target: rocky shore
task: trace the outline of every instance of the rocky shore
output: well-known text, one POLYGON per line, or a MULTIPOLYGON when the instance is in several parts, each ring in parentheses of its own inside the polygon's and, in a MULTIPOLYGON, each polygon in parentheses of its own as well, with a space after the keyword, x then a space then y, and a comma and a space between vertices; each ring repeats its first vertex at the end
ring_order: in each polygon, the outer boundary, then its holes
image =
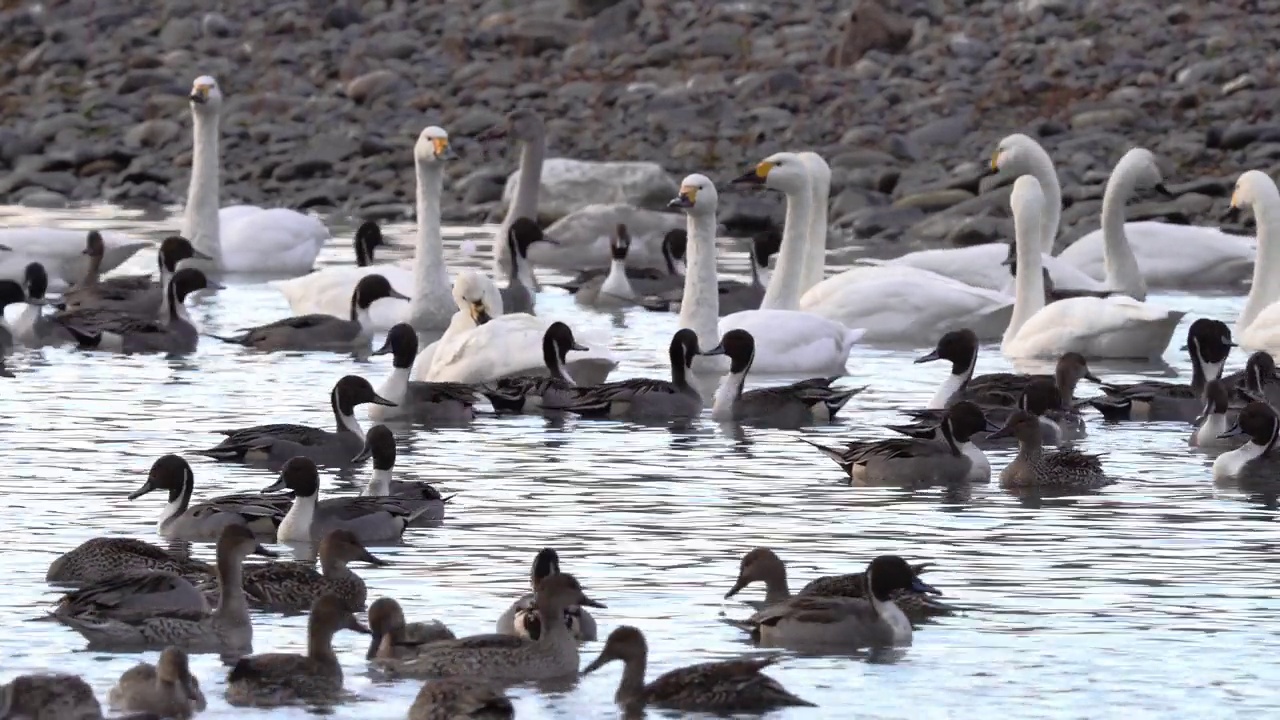
MULTIPOLYGON (((546 119, 550 157, 656 162, 676 179, 695 171, 726 181, 774 150, 810 148, 821 152, 833 166, 831 220, 835 231, 887 252, 1008 237, 1007 201, 981 178, 998 138, 1021 130, 1040 140, 1056 160, 1064 189, 1063 243, 1097 227, 1102 183, 1125 149, 1141 144, 1159 155, 1174 199, 1131 204, 1128 217, 1215 224, 1242 169, 1280 170, 1278 0, 1149 3, 1130 0, 492 0, 319 2, 246 0, 214 4, 189 0, 49 0, 43 3, 0 1, 0 109, 0 203, 51 206, 81 202, 181 204, 186 194, 191 142, 187 93, 196 75, 215 75, 229 100, 223 119, 223 201, 346 212, 359 217, 399 217, 413 213, 412 143, 426 124, 444 125, 462 159, 449 169, 445 218, 471 222, 499 217, 503 182, 516 166, 516 149, 510 142, 475 139, 515 108, 532 108, 546 119)), ((781 200, 771 195, 726 193, 721 218, 733 231, 781 219, 781 200)))

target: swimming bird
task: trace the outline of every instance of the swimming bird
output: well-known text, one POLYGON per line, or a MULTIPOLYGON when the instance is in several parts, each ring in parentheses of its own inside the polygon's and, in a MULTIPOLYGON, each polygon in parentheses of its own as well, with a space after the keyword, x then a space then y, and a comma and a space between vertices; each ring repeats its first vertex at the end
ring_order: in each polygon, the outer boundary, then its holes
MULTIPOLYGON (((619 224, 610 242, 611 263, 608 269, 589 269, 581 271, 574 279, 559 286, 572 293, 577 303, 586 305, 611 304, 607 298, 600 303, 600 293, 606 284, 611 285, 610 293, 623 297, 628 296, 627 288, 648 309, 659 311, 669 310, 669 301, 673 299, 677 301, 684 284, 684 260, 687 247, 687 231, 682 228, 669 230, 664 235, 660 248, 663 264, 662 268, 636 268, 626 264, 631 245, 630 233, 625 224, 619 224), (621 277, 625 277, 626 288, 622 287, 621 277), (654 303, 666 303, 660 308, 654 303), (614 278, 614 272, 623 274, 614 278), (622 239, 625 230, 625 247, 622 239)), ((616 303, 620 307, 635 303, 616 303)))
POLYGON ((370 478, 361 495, 367 497, 393 496, 412 511, 424 510, 411 524, 412 528, 438 525, 443 520, 445 505, 448 501, 430 483, 419 481, 393 480, 393 473, 397 452, 393 433, 384 425, 374 425, 366 436, 364 449, 352 460, 355 465, 371 457, 374 462, 370 478))
POLYGON ((9 280, 0 280, 0 355, 7 354, 12 351, 15 341, 13 332, 4 317, 8 305, 26 302, 27 298, 22 286, 17 282, 9 280))
POLYGON ((1241 388, 1264 398, 1274 406, 1280 405, 1280 375, 1277 371, 1275 359, 1269 352, 1260 349, 1249 356, 1244 369, 1222 376, 1223 385, 1238 392, 1241 388))
POLYGON ((160 352, 184 354, 194 352, 198 344, 199 334, 184 305, 185 298, 193 292, 204 289, 218 289, 222 286, 211 282, 200 269, 186 267, 175 273, 167 289, 168 316, 160 319, 97 308, 65 311, 54 315, 53 319, 69 331, 81 348, 123 353, 137 353, 160 352))
POLYGON ((206 700, 201 690, 199 682, 191 673, 187 653, 176 647, 167 647, 161 653, 155 665, 144 661, 125 671, 108 695, 109 705, 114 709, 132 712, 149 713, 159 717, 185 719, 205 710, 206 700))
POLYGON ((64 673, 43 673, 17 676, 7 683, 0 685, 0 717, 15 720, 99 720, 103 717, 101 705, 89 684, 81 676, 64 673))
POLYGON ((1205 407, 1188 440, 1190 446, 1205 449, 1230 449, 1239 447, 1249 439, 1243 435, 1223 436, 1229 428, 1227 416, 1230 405, 1227 387, 1222 381, 1214 380, 1205 385, 1205 407))
POLYGON ((83 585, 79 588, 62 596, 50 616, 83 616, 92 614, 100 617, 124 619, 155 610, 181 609, 207 613, 211 607, 205 596, 189 579, 171 572, 155 570, 128 570, 116 576, 83 585))
POLYGON ((376 497, 341 497, 318 501, 319 477, 315 462, 306 457, 295 457, 285 463, 275 484, 261 490, 264 494, 288 489, 294 493, 293 505, 276 532, 280 542, 307 543, 319 540, 335 529, 347 529, 362 543, 398 541, 408 526, 418 517, 430 511, 431 507, 416 504, 412 501, 392 496, 376 497))
POLYGON ((409 709, 408 720, 512 720, 515 716, 514 707, 501 686, 481 679, 456 677, 427 680, 420 689, 409 709))
POLYGON ((159 317, 163 315, 167 287, 180 263, 189 259, 210 260, 210 256, 194 249, 190 241, 178 234, 164 238, 158 250, 159 281, 154 280, 150 274, 115 276, 98 280, 93 287, 93 292, 69 292, 63 296, 60 310, 74 310, 88 307, 110 309, 137 315, 159 317))
POLYGON ((466 383, 415 381, 410 380, 410 375, 418 350, 418 335, 408 323, 399 323, 391 328, 382 347, 372 353, 375 357, 391 353, 393 368, 376 393, 394 404, 386 406, 376 405, 370 408, 369 417, 375 421, 399 418, 409 418, 422 422, 467 422, 475 417, 474 406, 479 400, 475 386, 466 383))
POLYGON ((105 253, 104 239, 98 230, 90 230, 87 235, 83 253, 88 259, 88 265, 83 277, 63 293, 63 304, 71 303, 73 307, 77 304, 95 301, 97 297, 102 264, 105 253))
POLYGON ((1279 476, 1280 464, 1274 451, 1277 439, 1280 435, 1280 419, 1273 408, 1265 402, 1255 401, 1244 406, 1234 424, 1220 436, 1226 439, 1244 435, 1248 440, 1242 446, 1219 455, 1213 463, 1213 477, 1218 480, 1241 480, 1271 483, 1279 476))
POLYGON ((432 642, 455 639, 455 635, 440 621, 419 622, 407 623, 401 605, 393 598, 379 598, 370 605, 367 614, 371 635, 371 642, 366 654, 367 661, 377 658, 401 659, 415 656, 432 642))
POLYGON ((585 305, 606 308, 620 308, 634 306, 640 297, 632 284, 627 272, 626 261, 631 243, 631 237, 626 225, 621 223, 616 226, 615 233, 610 239, 610 249, 611 263, 608 273, 602 278, 590 280, 582 285, 573 293, 575 302, 585 305))
POLYGON ((166 454, 154 462, 143 485, 127 497, 131 501, 157 490, 168 491, 168 500, 157 525, 157 532, 162 537, 173 539, 198 540, 216 540, 228 524, 244 525, 257 534, 273 535, 291 506, 291 500, 283 497, 266 497, 253 493, 218 496, 191 506, 190 502, 194 487, 194 475, 188 462, 178 455, 166 454))
POLYGON ((188 578, 204 579, 215 571, 208 563, 188 557, 183 557, 141 540, 124 537, 96 537, 85 541, 75 548, 61 555, 51 563, 46 575, 46 581, 51 583, 78 584, 94 583, 118 578, 121 574, 133 571, 166 571, 188 578))
POLYGON ((693 361, 700 354, 696 332, 685 327, 675 333, 668 348, 672 371, 672 381, 643 378, 634 378, 587 387, 577 387, 569 391, 570 401, 552 406, 543 398, 543 408, 563 410, 590 417, 668 418, 675 417, 697 417, 704 407, 701 395, 688 381, 688 373, 693 361))
POLYGON ((44 307, 49 304, 46 296, 49 278, 43 265, 38 262, 31 262, 24 270, 24 287, 26 294, 26 305, 12 326, 12 333, 16 341, 26 346, 35 348, 60 345, 73 342, 71 334, 52 318, 43 314, 44 307))
MULTIPOLYGON (((530 576, 531 592, 519 597, 499 618, 496 625, 496 633, 537 640, 541 633, 542 618, 535 604, 537 590, 545 579, 561 572, 557 551, 550 547, 539 550, 534 559, 530 576)), ((563 619, 571 634, 580 641, 593 641, 597 639, 597 626, 594 617, 585 609, 575 604, 564 609, 563 619)))
POLYGON ((578 343, 571 329, 567 324, 557 321, 549 325, 543 337, 542 346, 547 375, 522 375, 505 377, 479 386, 479 390, 492 404, 496 412, 520 413, 525 412, 537 412, 543 409, 545 400, 554 406, 569 402, 576 384, 564 367, 569 351, 588 351, 588 348, 578 343))
POLYGON ((508 226, 505 238, 511 265, 507 287, 500 289, 505 313, 533 313, 535 308, 537 282, 528 258, 529 249, 536 243, 542 242, 553 246, 559 242, 545 236, 535 220, 527 217, 518 217, 508 226))
MULTIPOLYGON (((1039 376, 1029 381, 1018 395, 1014 405, 1004 405, 1004 394, 990 396, 1000 402, 976 406, 982 411, 988 422, 999 427, 1012 414, 1019 410, 1035 415, 1041 427, 1043 443, 1047 445, 1060 445, 1066 433, 1063 423, 1073 420, 1074 415, 1068 415, 1061 410, 1062 404, 1061 395, 1054 381, 1046 376, 1039 376)), ((913 424, 903 425, 894 424, 885 427, 910 437, 933 440, 946 447, 947 441, 940 435, 939 422, 948 414, 946 410, 903 410, 917 421, 913 424)), ((987 433, 977 433, 970 442, 983 446, 997 444, 987 433)))
POLYGON ((1098 455, 1088 454, 1072 449, 1044 453, 1039 419, 1030 413, 1020 410, 1014 412, 1000 429, 991 434, 990 438, 1013 437, 1019 441, 1018 455, 1001 471, 1000 479, 1002 486, 1015 488, 1044 487, 1096 488, 1108 483, 1098 455))

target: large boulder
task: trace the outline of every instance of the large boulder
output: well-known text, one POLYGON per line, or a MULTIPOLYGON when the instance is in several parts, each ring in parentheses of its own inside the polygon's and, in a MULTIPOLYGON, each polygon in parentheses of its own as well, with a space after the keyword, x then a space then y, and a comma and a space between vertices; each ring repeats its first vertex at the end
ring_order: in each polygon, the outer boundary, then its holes
POLYGON ((686 227, 686 217, 681 213, 661 212, 639 208, 628 204, 594 204, 581 207, 552 224, 546 231, 545 235, 559 245, 535 244, 529 248, 529 258, 535 266, 560 269, 569 272, 592 268, 607 268, 611 263, 610 240, 619 224, 626 225, 632 241, 627 260, 628 267, 667 269, 661 251, 661 240, 670 229, 686 227))
MULTIPOLYGON (((660 165, 652 162, 606 162, 584 161, 565 158, 552 158, 545 161, 542 169, 539 202, 539 221, 554 222, 587 205, 600 204, 623 204, 646 208, 664 207, 678 193, 678 184, 660 165)), ((518 183, 515 172, 507 180, 503 196, 504 205, 509 205, 518 183)))

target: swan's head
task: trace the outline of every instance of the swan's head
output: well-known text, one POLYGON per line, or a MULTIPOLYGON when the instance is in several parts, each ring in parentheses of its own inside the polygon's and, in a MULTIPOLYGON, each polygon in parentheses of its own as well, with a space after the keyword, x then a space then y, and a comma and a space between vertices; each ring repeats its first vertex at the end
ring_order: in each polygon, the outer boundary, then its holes
POLYGON ((1161 194, 1167 196, 1172 195, 1163 184, 1163 177, 1154 154, 1145 148, 1133 148, 1124 155, 1113 170, 1112 177, 1122 177, 1134 188, 1152 188, 1161 194))
POLYGON ((1018 175, 1031 173, 1037 165, 1049 160, 1047 153, 1039 143, 1025 134, 1018 133, 1007 136, 1001 140, 991 158, 989 174, 1018 175))
POLYGON ((495 285, 487 275, 474 271, 467 271, 458 275, 453 286, 453 296, 459 311, 467 314, 477 326, 482 325, 502 314, 501 297, 495 285))
POLYGON ((221 106, 223 97, 216 80, 210 76, 201 76, 195 79, 189 97, 193 110, 197 112, 216 112, 221 106))
POLYGON ((799 153, 799 155, 806 164, 809 170, 813 187, 815 190, 823 188, 829 189, 831 180, 831 171, 829 165, 822 156, 815 152, 809 151, 799 153))
POLYGON ((698 213, 715 213, 718 202, 718 194, 713 183, 706 176, 699 174, 691 174, 682 181, 678 196, 668 203, 669 207, 680 208, 691 214, 698 213))
POLYGON ((433 162, 453 159, 455 155, 450 146, 448 134, 444 129, 438 126, 428 126, 420 134, 415 146, 414 154, 417 160, 423 162, 433 162))
POLYGON ((1032 175, 1020 175, 1014 183, 1010 198, 1010 204, 1015 218, 1023 216, 1028 217, 1038 218, 1044 209, 1045 199, 1040 183, 1032 175))
POLYGON ((1271 177, 1264 172, 1256 170, 1251 170, 1242 174, 1236 183, 1225 221, 1232 222, 1237 220, 1240 211, 1252 209, 1257 214, 1259 207, 1273 206, 1280 203, 1280 192, 1271 177))
POLYGON ((733 183, 759 186, 779 190, 789 195, 801 193, 808 194, 812 186, 810 163, 806 161, 802 154, 787 152, 780 152, 769 156, 756 165, 755 169, 735 179, 733 183))

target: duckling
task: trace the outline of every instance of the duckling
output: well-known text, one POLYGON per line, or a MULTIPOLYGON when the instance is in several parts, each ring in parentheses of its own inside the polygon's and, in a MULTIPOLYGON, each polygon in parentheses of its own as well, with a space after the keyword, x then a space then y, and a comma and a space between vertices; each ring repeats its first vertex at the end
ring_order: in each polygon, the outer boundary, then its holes
POLYGON ((1244 435, 1248 440, 1239 448, 1223 453, 1216 458, 1213 465, 1213 475, 1216 480, 1262 480, 1273 482, 1277 476, 1277 453, 1272 451, 1280 434, 1280 420, 1271 406, 1264 402, 1254 401, 1243 407, 1233 426, 1219 436, 1225 439, 1244 435))
POLYGON ((406 323, 398 323, 391 328, 382 347, 371 354, 378 355, 393 354, 393 370, 377 391, 378 395, 395 404, 387 406, 377 405, 370 408, 369 417, 375 421, 403 417, 426 422, 470 422, 475 416, 474 406, 479 399, 475 387, 466 383, 413 381, 409 379, 418 349, 418 334, 406 323))
POLYGON ((181 557, 145 541, 120 537, 96 537, 88 540, 54 560, 47 571, 46 581, 52 583, 83 584, 107 581, 131 571, 165 571, 190 579, 203 579, 213 574, 214 568, 202 561, 187 557, 181 557))
POLYGON ((315 463, 307 457, 295 457, 285 463, 275 484, 261 491, 267 493, 288 489, 294 493, 293 505, 278 528, 277 535, 280 542, 308 543, 322 538, 335 529, 347 529, 362 543, 398 541, 408 526, 417 518, 430 510, 430 506, 417 505, 410 501, 392 496, 380 497, 340 497, 318 502, 319 476, 315 463))
POLYGON ((992 439, 1003 437, 1015 437, 1019 443, 1019 452, 1015 459, 1003 469, 1000 476, 1001 484, 1007 487, 1071 487, 1088 488, 1099 487, 1108 483, 1098 455, 1085 454, 1073 449, 1044 453, 1042 449, 1042 434, 1039 420, 1030 413, 1019 410, 1012 414, 1001 429, 991 435, 992 439))
POLYGON ((126 618, 142 613, 158 610, 188 610, 207 614, 211 607, 204 594, 188 579, 171 572, 155 570, 129 570, 117 576, 86 585, 62 596, 52 612, 51 616, 84 616, 90 614, 108 618, 126 618))
POLYGON ((216 540, 228 524, 244 525, 257 534, 274 535, 292 504, 291 499, 283 497, 265 497, 260 494, 235 494, 216 497, 191 506, 190 502, 194 487, 194 477, 190 465, 181 457, 169 453, 155 460, 144 484, 127 497, 131 501, 157 490, 168 490, 168 502, 161 514, 156 530, 160 536, 171 539, 198 540, 216 540))
POLYGON ((226 342, 269 352, 282 351, 369 351, 374 327, 369 316, 369 306, 385 297, 409 301, 407 296, 395 290, 383 275, 374 273, 365 276, 357 282, 351 298, 349 317, 345 319, 325 314, 313 314, 290 317, 260 326, 244 329, 236 336, 211 336, 226 342))
POLYGON ((40 262, 32 262, 27 265, 24 271, 24 282, 26 294, 26 305, 15 322, 13 328, 14 339, 26 346, 35 348, 60 345, 74 342, 71 334, 57 322, 43 314, 43 309, 48 303, 46 296, 49 280, 46 270, 40 262))
POLYGON ((413 527, 437 526, 443 521, 445 506, 449 499, 443 498, 437 490, 426 482, 416 481, 392 480, 392 474, 396 459, 395 439, 390 429, 383 425, 374 425, 367 434, 364 451, 353 459, 353 463, 358 463, 369 457, 373 457, 373 469, 368 483, 361 493, 362 497, 378 497, 393 496, 411 510, 424 509, 409 526, 413 527))
POLYGON ((358 620, 342 600, 327 594, 317 598, 311 608, 308 624, 308 650, 306 655, 275 653, 247 656, 239 659, 227 676, 226 700, 230 705, 242 707, 271 707, 296 704, 332 703, 339 699, 343 688, 343 672, 332 646, 333 635, 344 629, 368 635, 371 631, 358 620))
POLYGON ((184 305, 185 298, 197 290, 222 288, 210 280, 197 268, 185 268, 175 273, 167 289, 168 316, 160 319, 98 308, 64 311, 53 316, 53 320, 63 326, 71 334, 81 349, 94 349, 128 354, 156 352, 177 353, 192 353, 197 349, 199 334, 184 305))
POLYGON ((218 431, 227 437, 217 447, 194 452, 224 461, 263 462, 283 462, 294 457, 304 456, 326 464, 340 466, 348 465, 364 447, 364 433, 354 415, 355 406, 368 403, 390 406, 395 403, 378 395, 367 380, 359 376, 346 375, 336 383, 330 394, 330 402, 337 425, 336 431, 332 432, 313 427, 293 424, 273 424, 218 431))
POLYGON ((620 626, 611 632, 599 656, 581 672, 586 675, 615 660, 623 661, 624 668, 614 701, 629 713, 639 713, 648 705, 687 712, 726 714, 739 713, 758 713, 786 707, 804 706, 813 707, 817 706, 789 692, 776 680, 762 673, 762 669, 779 661, 782 656, 778 655, 703 663, 681 667, 667 672, 648 684, 644 682, 648 656, 647 642, 642 632, 633 626, 620 626))
POLYGON ((155 665, 143 662, 125 671, 108 695, 109 706, 117 710, 150 713, 160 717, 186 719, 206 709, 206 702, 198 681, 190 672, 188 656, 181 648, 167 647, 161 653, 155 665))
POLYGON ((10 720, 102 720, 102 708, 91 687, 80 676, 63 673, 21 675, 14 678, 8 683, 0 686, 0 717, 10 720))
POLYGON ((547 328, 543 338, 543 354, 548 372, 545 376, 521 376, 502 378, 482 386, 478 389, 492 404, 496 412, 520 413, 542 411, 545 397, 553 405, 568 403, 571 398, 571 389, 577 386, 565 368, 567 354, 571 351, 584 352, 590 350, 577 342, 571 329, 567 324, 556 320, 547 328))
POLYGON ((754 358, 755 342, 749 331, 736 328, 724 334, 719 345, 702 355, 727 355, 731 362, 729 373, 716 392, 712 413, 713 420, 778 424, 789 426, 801 426, 833 420, 836 414, 852 397, 866 388, 833 389, 829 385, 838 378, 815 378, 782 386, 744 390, 744 384, 754 358))
POLYGON ((442 623, 437 621, 407 623, 400 604, 392 598, 380 598, 370 605, 367 615, 372 637, 365 659, 372 660, 376 658, 401 659, 416 656, 424 646, 436 641, 456 639, 454 633, 442 623))
MULTIPOLYGON (((532 591, 518 598, 497 620, 496 633, 537 640, 541 633, 542 618, 535 605, 535 596, 538 588, 545 579, 561 572, 558 554, 553 548, 544 548, 535 555, 530 576, 530 584, 532 591)), ((580 641, 595 641, 597 637, 597 627, 593 616, 586 610, 578 606, 569 606, 564 613, 564 622, 574 638, 580 641)))
POLYGON ((1206 403, 1204 410, 1188 440, 1189 446, 1210 449, 1230 449, 1239 447, 1248 440, 1242 435, 1223 437, 1228 429, 1227 414, 1229 407, 1229 400, 1225 382, 1215 380, 1208 383, 1205 390, 1206 403))
POLYGON ((209 256, 195 249, 189 240, 179 235, 166 237, 161 243, 158 250, 159 282, 155 281, 150 274, 117 276, 98 280, 93 293, 70 293, 64 296, 59 310, 75 310, 85 308, 100 308, 148 317, 157 317, 162 314, 168 285, 182 261, 193 258, 209 261, 209 256))
POLYGON ((700 354, 696 332, 686 328, 676 332, 671 341, 669 351, 672 368, 672 381, 635 378, 583 388, 575 388, 570 391, 571 398, 568 403, 549 405, 544 397, 543 407, 550 409, 563 410, 590 417, 670 418, 675 417, 695 417, 701 414, 703 402, 698 390, 689 384, 687 374, 694 359, 700 354))
POLYGON ((500 686, 478 679, 453 677, 428 680, 419 691, 409 711, 408 720, 511 720, 516 716, 513 705, 500 686))

